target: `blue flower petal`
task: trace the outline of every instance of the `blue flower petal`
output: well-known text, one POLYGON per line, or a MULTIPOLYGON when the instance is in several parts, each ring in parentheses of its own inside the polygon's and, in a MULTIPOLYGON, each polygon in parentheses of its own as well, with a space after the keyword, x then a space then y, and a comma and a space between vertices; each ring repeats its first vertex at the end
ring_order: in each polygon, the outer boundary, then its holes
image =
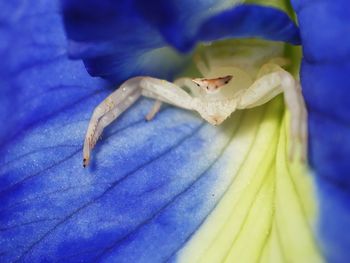
POLYGON ((210 18, 202 24, 197 36, 198 40, 203 41, 213 41, 221 39, 236 38, 242 38, 257 37, 269 40, 288 42, 292 44, 300 44, 299 30, 292 20, 288 16, 287 14, 280 10, 275 8, 256 5, 240 5, 210 18))
POLYGON ((293 3, 298 15, 303 45, 304 55, 301 73, 301 77, 305 99, 309 109, 310 141, 310 160, 317 177, 321 207, 320 208, 319 231, 320 240, 328 262, 349 262, 348 248, 350 247, 350 240, 347 231, 350 225, 350 179, 349 175, 350 167, 349 159, 350 153, 350 130, 349 126, 350 120, 350 106, 349 79, 350 65, 349 61, 350 55, 350 37, 349 33, 350 17, 350 4, 347 0, 327 1, 301 1, 295 0, 293 3))
POLYGON ((259 37, 271 40, 284 41, 294 44, 299 44, 299 36, 298 29, 293 22, 283 11, 274 8, 252 5, 241 5, 234 7, 230 10, 222 12, 225 8, 234 6, 226 1, 165 1, 161 0, 153 1, 118 1, 106 0, 100 1, 64 0, 63 5, 64 20, 70 42, 70 57, 83 59, 89 73, 93 76, 99 76, 107 79, 116 84, 137 74, 148 75, 171 80, 178 71, 189 63, 189 57, 179 54, 178 51, 187 52, 192 50, 199 41, 212 41, 225 38, 242 37, 259 37), (158 63, 165 60, 170 62, 162 64, 161 71, 158 63), (173 50, 170 46, 176 47, 177 51, 173 50))
POLYGON ((88 79, 80 62, 71 62, 72 69, 67 71, 66 47, 64 31, 60 23, 60 7, 55 3, 46 4, 44 9, 42 4, 34 4, 29 7, 27 3, 16 3, 0 5, 5 15, 1 17, 2 42, 1 55, 4 62, 0 64, 1 98, 0 116, 2 120, 7 120, 0 130, 0 145, 9 144, 22 133, 34 126, 43 123, 49 118, 58 114, 67 106, 72 106, 80 102, 96 91, 90 88, 102 85, 103 81, 88 79), (64 90, 71 90, 74 94, 73 99, 65 94, 64 90), (76 85, 89 88, 83 94, 76 85), (52 76, 57 76, 60 82, 53 81, 52 76), (49 28, 45 23, 52 25, 55 29, 49 28), (85 79, 78 79, 83 75, 85 79), (40 16, 41 22, 37 22, 40 16))
POLYGON ((132 1, 119 1, 107 0, 99 1, 65 0, 62 5, 64 16, 65 28, 70 39, 69 48, 69 53, 72 58, 78 58, 83 59, 89 73, 93 76, 99 76, 110 80, 113 84, 117 84, 135 75, 151 75, 157 77, 172 79, 175 73, 188 62, 188 57, 180 55, 166 47, 162 38, 157 29, 150 24, 137 13, 132 1), (159 68, 159 63, 167 59, 170 62, 159 68))

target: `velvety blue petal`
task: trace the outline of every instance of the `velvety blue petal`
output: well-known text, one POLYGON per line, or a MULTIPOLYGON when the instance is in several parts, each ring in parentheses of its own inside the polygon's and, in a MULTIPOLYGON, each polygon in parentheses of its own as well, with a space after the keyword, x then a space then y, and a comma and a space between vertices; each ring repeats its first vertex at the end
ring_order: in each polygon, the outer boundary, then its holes
POLYGON ((347 0, 327 1, 300 1, 292 1, 297 12, 300 27, 304 53, 301 75, 304 94, 309 110, 310 140, 310 160, 316 175, 321 206, 320 210, 319 235, 324 252, 329 262, 349 262, 349 252, 350 242, 348 230, 350 226, 350 208, 349 204, 350 196, 350 164, 349 160, 350 152, 350 95, 349 91, 350 53, 350 36, 349 32, 350 18, 350 4, 347 0))
POLYGON ((188 62, 188 58, 180 55, 173 51, 165 48, 164 42, 159 32, 140 15, 138 13, 132 1, 119 1, 107 0, 101 1, 63 0, 62 6, 66 31, 70 40, 69 47, 70 57, 83 59, 89 73, 93 76, 100 76, 109 80, 116 84, 138 74, 172 79, 175 73, 188 62), (159 68, 159 63, 167 59, 170 62, 159 68))
POLYGON ((236 38, 244 38, 257 37, 269 40, 288 42, 292 44, 300 44, 299 30, 292 20, 288 16, 287 14, 280 10, 275 8, 255 5, 240 5, 210 18, 202 24, 197 35, 197 39, 201 41, 209 41, 209 42, 221 39, 236 38))
MULTIPOLYGON (((81 68, 67 70, 66 48, 64 31, 60 24, 61 18, 59 12, 60 7, 55 2, 45 5, 41 3, 15 2, 1 4, 1 29, 3 33, 1 39, 2 44, 1 51, 2 63, 0 63, 1 99, 0 115, 3 124, 6 119, 6 125, 2 125, 0 132, 0 145, 10 144, 12 140, 31 127, 46 121, 50 117, 58 114, 68 105, 73 105, 79 102, 95 91, 91 89, 102 82, 88 78, 78 80, 78 75, 86 75, 81 68), (76 84, 88 87, 87 93, 83 94, 76 88, 76 84), (74 100, 65 95, 64 90, 71 89, 74 93, 74 100), (52 79, 52 75, 63 80, 58 84, 52 79), (45 23, 52 25, 55 29, 48 27, 45 23), (43 22, 38 23, 39 16, 43 22), (31 35, 34 31, 36 34, 31 35), (48 95, 43 91, 47 91, 48 95)), ((75 62, 71 65, 81 65, 81 62, 75 62)))
POLYGON ((299 36, 298 29, 289 17, 282 11, 274 8, 252 5, 241 5, 233 7, 234 3, 227 1, 165 1, 161 0, 149 1, 121 1, 105 0, 101 1, 65 0, 63 4, 64 21, 70 41, 69 48, 71 57, 83 59, 89 73, 93 76, 100 76, 109 80, 115 84, 133 76, 137 73, 171 80, 180 68, 184 68, 189 62, 188 56, 179 54, 178 51, 185 52, 193 50, 197 43, 203 41, 211 41, 228 38, 241 37, 258 37, 278 41, 285 41, 294 44, 299 44, 299 36), (169 63, 162 63, 161 71, 158 64, 164 61, 169 63), (228 7, 232 8, 227 11, 221 11, 228 7), (176 51, 169 46, 176 47, 176 51))

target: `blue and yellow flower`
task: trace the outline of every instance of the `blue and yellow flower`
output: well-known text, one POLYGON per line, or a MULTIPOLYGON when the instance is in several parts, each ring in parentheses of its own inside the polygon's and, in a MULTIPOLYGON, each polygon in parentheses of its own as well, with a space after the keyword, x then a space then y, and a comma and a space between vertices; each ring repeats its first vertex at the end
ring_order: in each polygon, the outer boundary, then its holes
POLYGON ((2 127, 0 131, 0 262, 178 262, 348 262, 347 250, 350 246, 347 229, 350 225, 348 158, 350 154, 349 123, 350 110, 348 85, 350 33, 348 35, 350 6, 345 0, 329 1, 292 1, 301 30, 293 23, 293 9, 289 3, 282 1, 252 1, 118 0, 74 0, 29 2, 17 0, 0 3, 0 22, 0 112, 2 127), (289 115, 280 96, 258 108, 237 112, 221 126, 215 127, 205 123, 195 114, 169 106, 164 108, 152 122, 145 123, 144 118, 152 102, 143 98, 107 129, 94 152, 94 160, 88 170, 81 167, 82 142, 92 110, 120 83, 133 76, 145 75, 172 80, 176 77, 196 74, 192 60, 203 53, 209 60, 214 56, 221 63, 226 63, 227 52, 239 53, 240 65, 249 63, 252 56, 258 61, 250 70, 254 72, 263 63, 273 58, 282 58, 289 63, 288 70, 298 78, 301 49, 293 46, 302 42, 301 80, 309 114, 310 143, 309 158, 310 167, 298 162, 290 162, 287 156, 289 145, 289 115))

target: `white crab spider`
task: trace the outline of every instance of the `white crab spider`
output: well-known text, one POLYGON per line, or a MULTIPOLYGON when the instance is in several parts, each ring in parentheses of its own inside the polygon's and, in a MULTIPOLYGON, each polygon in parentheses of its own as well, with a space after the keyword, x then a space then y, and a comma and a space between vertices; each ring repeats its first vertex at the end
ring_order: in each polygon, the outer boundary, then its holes
POLYGON ((83 166, 86 167, 90 159, 90 153, 95 145, 103 130, 107 126, 142 96, 155 99, 156 101, 152 109, 146 117, 147 120, 151 120, 159 110, 163 102, 185 109, 197 111, 203 119, 214 125, 219 125, 237 109, 245 109, 255 107, 263 104, 270 100, 277 95, 283 92, 286 105, 290 111, 291 115, 291 142, 290 157, 292 160, 295 150, 294 145, 299 141, 303 148, 301 155, 305 159, 307 138, 306 113, 304 102, 299 83, 293 76, 278 65, 273 63, 269 63, 263 65, 259 71, 256 80, 251 83, 245 88, 237 90, 232 90, 231 87, 235 79, 234 72, 237 72, 237 68, 231 67, 216 68, 214 73, 203 65, 197 65, 203 76, 209 76, 206 78, 197 78, 195 79, 183 78, 177 80, 173 83, 163 80, 150 77, 135 77, 125 81, 122 85, 95 108, 88 127, 84 143, 83 154, 83 166), (215 75, 216 72, 225 72, 225 75, 215 75), (190 91, 185 91, 182 87, 187 87, 190 91), (232 74, 226 74, 232 72, 232 74))

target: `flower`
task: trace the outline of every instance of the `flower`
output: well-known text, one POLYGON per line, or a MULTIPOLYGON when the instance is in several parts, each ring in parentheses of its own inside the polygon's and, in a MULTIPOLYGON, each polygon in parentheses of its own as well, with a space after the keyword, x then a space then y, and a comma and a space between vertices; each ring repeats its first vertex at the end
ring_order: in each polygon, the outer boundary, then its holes
MULTIPOLYGON (((69 37, 69 55, 83 60, 90 74, 103 77, 116 84, 132 76, 142 74, 171 79, 191 62, 191 53, 197 41, 208 41, 229 37, 259 36, 268 39, 298 43, 298 30, 283 12, 253 5, 229 8, 231 3, 223 1, 143 1, 63 1, 65 30, 62 25, 61 6, 57 1, 30 3, 21 1, 1 4, 2 39, 0 47, 3 62, 0 66, 1 100, 0 115, 5 124, 0 131, 0 190, 1 262, 78 261, 150 262, 183 260, 187 262, 206 253, 204 259, 221 261, 224 257, 252 260, 260 256, 264 259, 283 257, 300 262, 305 258, 319 260, 320 254, 314 238, 318 232, 323 252, 329 260, 344 260, 342 250, 348 243, 345 236, 337 243, 332 235, 338 238, 340 233, 332 223, 329 232, 314 230, 315 205, 320 204, 313 193, 313 183, 301 165, 288 163, 283 153, 288 147, 287 114, 280 98, 262 107, 236 114, 219 129, 205 124, 194 114, 170 107, 165 108, 151 123, 144 123, 143 118, 151 102, 142 99, 107 130, 94 153, 95 161, 89 171, 81 167, 81 149, 86 126, 93 108, 112 91, 110 82, 90 77, 81 61, 68 60, 66 45, 66 33, 69 37), (188 54, 183 55, 171 50, 170 45, 188 54)), ((334 220, 325 214, 330 210, 336 212, 342 226, 346 226, 347 212, 341 202, 348 199, 320 179, 318 189, 321 200, 327 199, 338 208, 320 207, 319 222, 326 224, 334 220), (329 191, 338 195, 330 198, 329 191)), ((309 35, 307 9, 295 1, 294 5, 300 17, 302 37, 305 42, 304 50, 303 81, 308 88, 314 75, 308 64, 313 55, 309 47, 314 41, 309 35)), ((315 155, 319 139, 311 106, 311 159, 317 173, 333 159, 315 155)), ((319 102, 306 92, 308 105, 319 102)), ((278 48, 283 44, 271 44, 278 48)), ((339 167, 331 163, 328 167, 339 167)))

